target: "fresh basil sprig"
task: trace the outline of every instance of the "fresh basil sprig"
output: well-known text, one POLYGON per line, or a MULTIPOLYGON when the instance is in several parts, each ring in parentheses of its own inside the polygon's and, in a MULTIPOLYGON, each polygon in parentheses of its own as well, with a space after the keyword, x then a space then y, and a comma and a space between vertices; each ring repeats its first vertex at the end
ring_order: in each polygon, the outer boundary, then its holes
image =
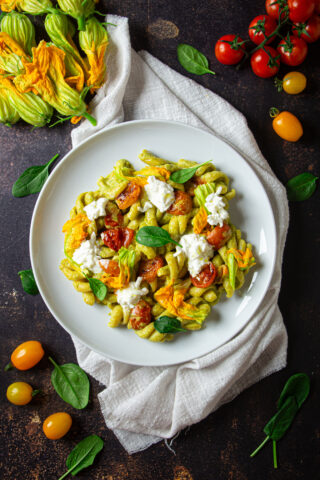
POLYGON ((77 409, 82 409, 87 406, 89 399, 90 383, 86 374, 78 365, 71 363, 59 365, 50 357, 48 358, 55 367, 51 375, 51 381, 55 390, 62 399, 63 400, 77 409))
POLYGON ((31 295, 37 295, 39 292, 33 273, 31 268, 27 270, 23 270, 18 272, 18 276, 19 275, 21 280, 22 286, 25 292, 31 295))
POLYGON ((90 435, 79 442, 76 446, 71 452, 67 458, 66 462, 67 470, 58 480, 62 480, 70 474, 74 476, 82 470, 92 465, 94 461, 96 456, 102 449, 104 445, 103 440, 99 436, 95 435, 90 435))
POLYGON ((181 245, 170 237, 169 233, 165 230, 160 227, 152 226, 145 226, 138 231, 136 235, 136 241, 141 244, 146 246, 155 247, 160 247, 172 242, 173 243, 181 247, 181 245))
POLYGON ((154 326, 157 331, 161 333, 171 333, 182 332, 186 332, 187 330, 181 327, 181 322, 176 318, 166 316, 162 316, 154 321, 154 326))
POLYGON ((171 180, 176 183, 182 184, 185 183, 193 177, 196 172, 198 168, 211 162, 211 160, 195 166, 194 167, 186 168, 181 169, 174 172, 170 175, 170 180, 171 180))
POLYGON ((316 180, 319 179, 310 172, 306 172, 296 176, 289 180, 286 186, 289 201, 302 201, 310 198, 316 189, 316 180))
POLYGON ((13 185, 12 190, 12 195, 15 197, 23 197, 32 194, 39 193, 41 189, 46 181, 49 175, 49 168, 53 161, 58 158, 59 154, 57 154, 44 165, 40 166, 33 166, 26 169, 13 185))
POLYGON ((278 467, 277 459, 276 442, 282 438, 291 425, 299 409, 309 395, 310 387, 310 379, 306 374, 302 373, 291 376, 284 386, 277 404, 278 411, 268 422, 263 429, 266 437, 263 441, 249 457, 254 457, 270 439, 273 443, 273 454, 274 468, 278 467))
POLYGON ((178 59, 183 68, 189 72, 198 75, 202 75, 208 73, 215 75, 215 72, 210 70, 207 58, 199 51, 195 48, 190 45, 184 44, 179 44, 177 48, 177 53, 178 59))

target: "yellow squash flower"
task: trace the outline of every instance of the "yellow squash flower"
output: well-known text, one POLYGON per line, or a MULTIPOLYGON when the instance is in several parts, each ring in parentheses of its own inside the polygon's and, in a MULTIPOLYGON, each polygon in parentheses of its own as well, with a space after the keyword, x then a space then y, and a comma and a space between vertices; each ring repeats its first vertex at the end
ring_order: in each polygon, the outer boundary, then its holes
POLYGON ((18 75, 24 71, 23 59, 28 59, 28 56, 18 43, 5 32, 0 32, 0 69, 1 69, 13 75, 18 75))
POLYGON ((31 49, 36 45, 35 40, 35 30, 33 25, 29 18, 25 15, 14 11, 4 16, 1 21, 1 32, 5 32, 30 56, 32 52, 31 49))
POLYGON ((85 27, 85 21, 88 17, 94 13, 95 9, 95 0, 58 0, 59 8, 64 12, 77 20, 78 24, 78 28, 81 32, 85 27))
POLYGON ((0 6, 2 11, 6 12, 10 12, 14 10, 22 11, 29 14, 35 15, 44 14, 48 12, 53 8, 53 6, 50 0, 0 0, 0 6))
POLYGON ((8 91, 0 88, 0 123, 2 123, 8 126, 12 126, 11 125, 16 123, 20 118, 20 117, 13 105, 8 91))

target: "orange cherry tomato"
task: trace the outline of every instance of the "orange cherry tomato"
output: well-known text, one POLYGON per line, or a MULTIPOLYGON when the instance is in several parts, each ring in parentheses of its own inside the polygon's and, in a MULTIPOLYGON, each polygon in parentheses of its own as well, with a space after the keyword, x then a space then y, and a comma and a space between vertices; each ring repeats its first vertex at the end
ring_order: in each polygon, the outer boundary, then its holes
POLYGON ((161 256, 157 256, 152 259, 144 259, 140 262, 139 269, 139 276, 141 276, 143 280, 145 280, 148 282, 152 282, 157 276, 157 272, 160 268, 164 266, 164 260, 161 256))
POLYGON ((180 191, 175 191, 175 200, 173 204, 171 205, 167 211, 169 214, 178 216, 179 215, 185 215, 189 213, 192 209, 192 199, 189 193, 180 191))
POLYGON ((298 141, 303 134, 303 128, 300 122, 296 116, 291 113, 287 111, 280 112, 276 109, 270 109, 270 114, 273 118, 272 126, 275 132, 282 138, 287 141, 294 142, 298 141))
POLYGON ((14 351, 11 356, 11 362, 13 366, 19 370, 26 370, 30 369, 36 365, 43 357, 45 353, 41 344, 39 341, 27 341, 18 346, 14 351))
POLYGON ((138 199, 140 195, 141 191, 141 187, 135 183, 131 182, 130 181, 124 191, 119 194, 116 199, 116 202, 119 208, 123 210, 133 205, 138 199))
POLYGON ((231 237, 232 235, 232 230, 230 226, 228 224, 224 223, 222 227, 218 225, 211 231, 207 233, 207 240, 214 248, 216 250, 220 249, 231 237))
POLYGON ((56 440, 62 438, 70 430, 72 423, 72 418, 68 413, 64 412, 58 412, 53 414, 46 418, 43 424, 43 431, 47 438, 52 440, 56 440))
POLYGON ((216 277, 217 273, 217 270, 215 266, 210 262, 209 264, 205 265, 198 275, 194 277, 190 277, 192 284, 197 287, 202 288, 206 288, 210 286, 214 281, 216 277))
POLYGON ((139 330, 143 328, 151 322, 151 307, 146 301, 142 299, 134 306, 130 315, 130 321, 131 325, 134 330, 139 330))
POLYGON ((32 399, 35 394, 36 396, 37 390, 33 391, 33 389, 28 383, 22 382, 15 382, 10 385, 7 390, 6 394, 7 398, 12 404, 19 405, 25 405, 29 403, 32 399))

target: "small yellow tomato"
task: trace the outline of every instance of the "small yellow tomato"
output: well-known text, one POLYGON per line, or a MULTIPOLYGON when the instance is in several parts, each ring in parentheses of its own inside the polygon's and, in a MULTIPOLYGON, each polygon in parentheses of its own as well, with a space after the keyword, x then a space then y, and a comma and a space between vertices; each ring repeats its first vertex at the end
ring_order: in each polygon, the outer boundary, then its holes
POLYGON ((59 439, 63 437, 68 432, 71 427, 72 423, 72 418, 68 413, 62 412, 58 412, 53 414, 46 418, 43 424, 43 431, 47 438, 53 440, 59 439))
POLYGON ((32 387, 28 383, 22 382, 15 382, 8 387, 6 395, 8 400, 13 404, 18 405, 25 405, 29 403, 32 399, 35 394, 38 393, 36 390, 34 392, 32 387))
POLYGON ((298 94, 302 92, 306 87, 307 81, 305 75, 300 72, 295 71, 291 71, 293 72, 290 72, 284 76, 282 85, 285 92, 289 94, 298 94))
POLYGON ((41 344, 39 341, 28 341, 19 345, 14 351, 11 356, 11 362, 13 366, 19 370, 27 370, 31 368, 37 364, 41 360, 45 353, 41 344))
POLYGON ((299 140, 303 134, 303 128, 300 122, 296 116, 291 113, 286 111, 280 112, 275 107, 270 110, 270 115, 273 119, 272 125, 275 132, 283 139, 291 142, 295 142, 299 140))

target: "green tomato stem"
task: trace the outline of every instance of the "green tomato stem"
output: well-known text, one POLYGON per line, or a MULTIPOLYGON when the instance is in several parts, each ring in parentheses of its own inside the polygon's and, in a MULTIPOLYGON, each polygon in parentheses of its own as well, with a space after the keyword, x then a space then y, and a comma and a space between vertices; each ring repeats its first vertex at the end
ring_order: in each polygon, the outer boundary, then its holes
POLYGON ((8 371, 14 368, 13 364, 10 362, 4 367, 4 371, 8 371))
POLYGON ((268 441, 270 438, 268 435, 263 441, 254 451, 254 452, 251 453, 250 458, 253 458, 264 446, 268 441))
POLYGON ((276 469, 278 468, 277 457, 276 441, 274 439, 273 441, 273 458, 274 468, 276 469))
POLYGON ((32 395, 31 393, 32 397, 34 397, 42 392, 40 391, 42 390, 37 389, 35 390, 33 390, 32 395))

